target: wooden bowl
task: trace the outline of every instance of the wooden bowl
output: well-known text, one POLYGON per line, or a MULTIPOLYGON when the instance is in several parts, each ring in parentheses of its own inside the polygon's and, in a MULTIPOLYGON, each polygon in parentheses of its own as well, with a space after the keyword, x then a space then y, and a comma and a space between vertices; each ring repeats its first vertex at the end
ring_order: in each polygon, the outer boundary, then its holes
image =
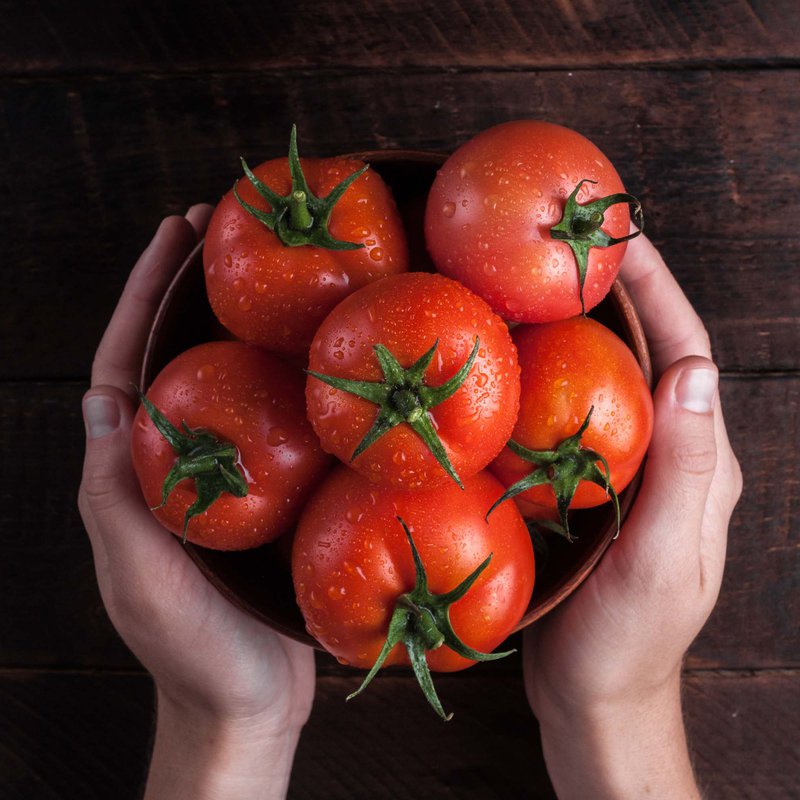
MULTIPOLYGON (((219 552, 188 544, 185 549, 211 583, 232 603, 276 630, 296 640, 320 648, 319 644, 306 632, 303 618, 296 604, 285 543, 278 542, 243 552, 219 552)), ((231 338, 214 317, 205 294, 201 241, 185 261, 166 292, 152 326, 142 366, 140 385, 148 388, 157 373, 179 353, 201 342, 231 338)), ((548 537, 546 563, 542 566, 537 552, 537 577, 531 603, 515 630, 523 628, 551 610, 571 594, 590 573, 614 538, 616 530, 615 517, 610 503, 598 508, 575 512, 570 525, 577 538, 572 544, 556 535, 548 537)), ((423 220, 428 189, 446 156, 438 153, 405 150, 363 152, 353 155, 370 163, 392 189, 405 224, 415 269, 433 269, 424 245, 423 220)), ((649 384, 652 384, 652 370, 645 336, 630 297, 618 279, 607 297, 589 314, 616 332, 632 349, 649 384)), ((641 471, 620 495, 621 516, 625 519, 640 482, 641 471)))

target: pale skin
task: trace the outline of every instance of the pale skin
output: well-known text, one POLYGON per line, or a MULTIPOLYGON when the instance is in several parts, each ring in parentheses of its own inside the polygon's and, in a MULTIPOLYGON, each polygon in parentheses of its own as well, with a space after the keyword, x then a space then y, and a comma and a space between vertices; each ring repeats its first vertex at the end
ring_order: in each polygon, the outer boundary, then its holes
MULTIPOLYGON (((630 242, 622 273, 644 322, 660 381, 655 395, 656 425, 643 486, 621 534, 591 576, 569 600, 525 634, 525 682, 531 706, 539 719, 548 771, 561 798, 609 798, 699 798, 688 753, 680 707, 680 673, 683 656, 713 607, 720 587, 729 517, 741 490, 740 472, 725 433, 707 337, 701 323, 651 244, 642 237, 630 242)), ((283 637, 234 608, 212 588, 185 553, 178 539, 165 532, 145 505, 130 462, 129 445, 138 373, 149 327, 166 286, 207 225, 212 207, 198 204, 184 216, 167 217, 134 268, 94 359, 91 388, 83 399, 87 450, 78 504, 92 545, 100 591, 111 619, 126 643, 155 679, 157 699, 157 731, 145 796, 146 800, 249 798, 256 799, 285 797, 297 740, 310 712, 314 693, 314 661, 311 649, 283 637)))
POLYGON ((590 786, 592 798, 652 798, 683 800, 700 797, 689 758, 681 713, 680 680, 683 657, 716 603, 723 573, 729 520, 742 488, 741 472, 727 437, 717 390, 717 377, 705 328, 652 244, 643 236, 629 242, 621 273, 644 324, 658 381, 654 396, 655 425, 641 490, 620 535, 591 576, 570 599, 528 632, 524 640, 524 673, 528 698, 540 724, 547 767, 560 798, 585 798, 590 786))

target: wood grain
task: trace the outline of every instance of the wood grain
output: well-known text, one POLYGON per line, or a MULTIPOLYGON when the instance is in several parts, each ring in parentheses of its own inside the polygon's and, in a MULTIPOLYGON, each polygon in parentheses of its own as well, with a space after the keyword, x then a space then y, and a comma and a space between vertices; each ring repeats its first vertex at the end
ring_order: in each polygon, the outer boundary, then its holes
MULTIPOLYGON (((0 528, 13 533, 0 539, 0 585, 4 586, 0 610, 0 665, 23 667, 73 667, 134 668, 137 663, 119 641, 106 618, 96 589, 90 549, 74 504, 84 444, 79 409, 83 386, 78 383, 0 384, 0 448, 24 454, 19 463, 4 459, 0 468, 0 528)), ((800 378, 796 376, 750 377, 726 376, 721 388, 730 435, 745 472, 745 491, 731 526, 726 577, 717 609, 691 651, 689 664, 694 667, 751 668, 800 667, 800 550, 796 521, 800 504, 800 466, 789 454, 798 452, 798 409, 800 405, 800 378)))
MULTIPOLYGON (((93 352, 131 266, 163 216, 220 196, 237 176, 239 154, 253 161, 284 154, 291 122, 299 125, 301 153, 319 155, 373 148, 412 147, 450 151, 475 132, 506 119, 540 116, 582 130, 615 161, 628 188, 644 200, 648 230, 707 325, 719 364, 729 431, 745 473, 745 491, 731 526, 726 576, 717 609, 689 653, 684 695, 692 752, 706 796, 719 800, 776 800, 800 796, 800 629, 800 557, 797 454, 800 395, 800 233, 800 105, 798 95, 800 7, 795 0, 561 0, 557 3, 381 0, 277 3, 143 0, 100 4, 41 0, 4 6, 0 38, 0 181, 11 201, 0 206, 4 245, 0 307, 0 529, 0 795, 15 800, 139 798, 152 722, 152 684, 109 624, 96 587, 90 547, 75 508, 83 445, 79 405, 93 352)), ((321 654, 316 706, 297 753, 290 798, 390 798, 553 798, 520 678, 518 655, 438 681, 443 703, 457 714, 446 727, 432 717, 407 672, 382 673, 364 696, 345 706, 358 676, 321 654)))
POLYGON ((239 154, 254 160, 283 153, 291 120, 298 122, 303 153, 317 154, 374 148, 410 146, 448 151, 476 131, 503 120, 528 116, 551 118, 584 131, 617 163, 629 189, 644 200, 648 230, 709 327, 721 368, 735 370, 780 370, 800 367, 800 283, 794 279, 800 246, 795 221, 800 215, 800 174, 791 166, 800 162, 800 112, 796 72, 781 70, 746 72, 623 72, 388 75, 292 75, 279 82, 260 75, 0 82, 0 130, 7 138, 9 155, 0 168, 15 198, 0 211, 0 223, 15 235, 7 242, 5 291, 0 304, 0 379, 75 378, 88 374, 90 358, 130 268, 165 213, 183 213, 193 201, 217 199, 237 175, 239 154), (615 117, 598 113, 604 101, 623 106, 615 117))
MULTIPOLYGON (((421 796, 435 800, 509 798, 552 800, 554 796, 545 770, 536 723, 528 708, 520 674, 489 677, 477 667, 470 676, 441 676, 437 683, 445 706, 456 714, 449 724, 436 719, 412 682, 404 678, 379 675, 366 693, 348 705, 343 698, 356 686, 356 679, 334 676, 320 678, 312 717, 301 736, 288 797, 309 800, 415 800, 421 796)), ((144 778, 153 715, 151 682, 145 675, 118 674, 0 672, 0 738, 0 772, 5 796, 13 800, 90 800, 112 797, 122 800, 137 798, 144 778)), ((800 793, 800 754, 796 742, 796 721, 800 706, 797 672, 763 672, 756 675, 690 671, 684 680, 684 704, 694 764, 707 796, 716 800, 784 800, 800 793)))
POLYGON ((322 3, 300 0, 291 4, 234 2, 122 2, 105 5, 88 26, 72 4, 44 1, 12 4, 0 37, 0 72, 15 74, 90 72, 265 70, 280 68, 345 68, 398 70, 416 67, 465 68, 531 68, 707 64, 785 63, 800 58, 800 46, 796 34, 800 13, 792 0, 753 3, 746 0, 726 0, 637 3, 630 0, 567 1, 535 4, 520 0, 506 0, 500 4, 478 0, 441 0, 433 5, 400 0, 332 0, 322 3))

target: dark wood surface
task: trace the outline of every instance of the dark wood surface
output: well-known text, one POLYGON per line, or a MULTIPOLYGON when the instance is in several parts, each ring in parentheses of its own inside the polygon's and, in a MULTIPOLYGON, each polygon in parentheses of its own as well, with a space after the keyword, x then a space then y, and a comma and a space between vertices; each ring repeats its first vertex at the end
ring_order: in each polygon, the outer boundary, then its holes
MULTIPOLYGON (((152 716, 152 687, 105 617, 94 581, 91 555, 75 506, 83 437, 79 408, 94 349, 127 274, 161 217, 218 197, 229 187, 240 153, 253 161, 284 152, 290 122, 299 125, 302 151, 310 155, 399 146, 449 151, 478 130, 507 119, 539 116, 575 127, 591 137, 616 162, 628 189, 644 200, 649 231, 708 326, 720 368, 729 431, 745 473, 745 492, 732 523, 726 576, 717 610, 689 652, 685 686, 686 710, 695 762, 709 798, 786 798, 800 796, 800 588, 798 424, 800 397, 800 233, 800 7, 792 0, 681 2, 438 2, 227 3, 64 3, 43 0, 4 7, 0 36, 0 121, 4 292, 0 301, 0 443, 2 447, 0 570, 0 797, 13 799, 137 798, 145 767, 152 716)), ((458 715, 451 726, 437 725, 404 674, 383 675, 357 703, 342 705, 357 678, 322 655, 317 702, 299 749, 290 796, 298 798, 551 798, 533 719, 525 703, 517 660, 488 664, 443 680, 441 694, 458 715)))

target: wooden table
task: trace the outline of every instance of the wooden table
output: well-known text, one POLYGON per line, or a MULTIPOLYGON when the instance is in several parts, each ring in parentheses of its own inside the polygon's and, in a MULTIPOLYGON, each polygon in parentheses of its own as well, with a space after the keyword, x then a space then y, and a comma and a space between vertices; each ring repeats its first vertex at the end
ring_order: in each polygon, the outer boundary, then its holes
MULTIPOLYGON (((676 2, 486 2, 449 0, 430 3, 345 1, 280 3, 70 3, 42 0, 5 10, 0 33, 2 167, 10 201, 2 206, 4 256, 0 351, 0 441, 2 445, 0 680, 0 796, 11 799, 136 797, 143 777, 151 728, 152 684, 113 632, 98 596, 89 547, 74 505, 84 441, 79 408, 95 346, 134 259, 163 215, 218 198, 230 185, 240 153, 254 161, 285 152, 289 125, 297 122, 306 155, 376 148, 409 147, 448 151, 480 129, 510 118, 541 117, 573 126, 593 139, 617 164, 629 190, 644 201, 650 233, 708 326, 720 369, 729 431, 745 473, 745 492, 732 524, 726 576, 718 607, 686 661, 686 713, 697 771, 711 798, 787 798, 800 796, 800 549, 798 545, 798 463, 800 187, 800 9, 795 0, 676 2)), ((298 752, 290 796, 298 798, 547 798, 552 796, 515 660, 482 666, 438 682, 455 721, 446 727, 435 720, 404 673, 382 677, 357 703, 344 707, 343 698, 359 678, 321 656, 317 703, 298 752)))

